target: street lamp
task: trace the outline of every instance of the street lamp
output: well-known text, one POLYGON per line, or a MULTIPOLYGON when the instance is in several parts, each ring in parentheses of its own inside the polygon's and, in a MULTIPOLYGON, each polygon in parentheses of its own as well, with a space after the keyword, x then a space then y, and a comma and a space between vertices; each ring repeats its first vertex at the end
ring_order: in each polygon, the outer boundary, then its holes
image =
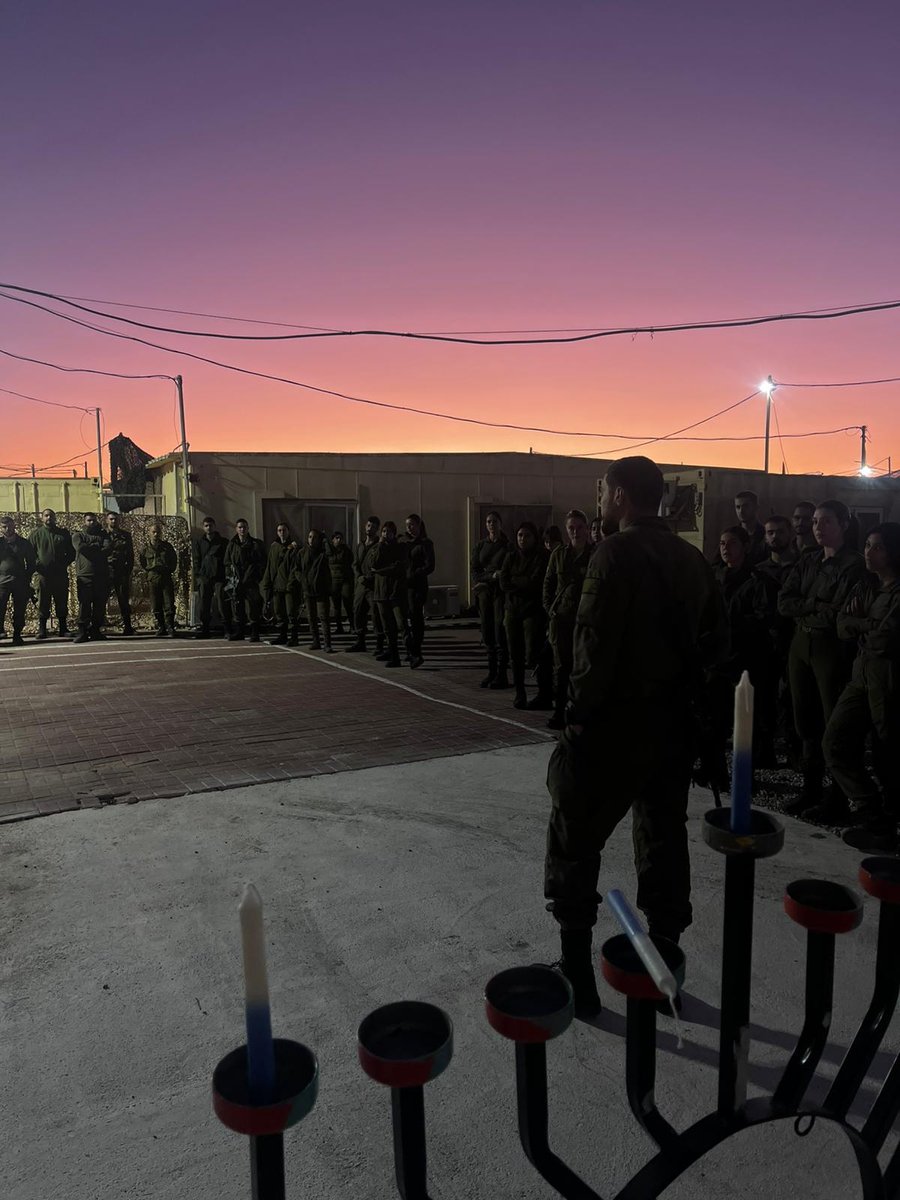
POLYGON ((772 399, 772 395, 776 386, 770 373, 765 380, 759 384, 759 390, 766 395, 765 445, 764 462, 764 472, 769 473, 770 443, 770 430, 772 399))

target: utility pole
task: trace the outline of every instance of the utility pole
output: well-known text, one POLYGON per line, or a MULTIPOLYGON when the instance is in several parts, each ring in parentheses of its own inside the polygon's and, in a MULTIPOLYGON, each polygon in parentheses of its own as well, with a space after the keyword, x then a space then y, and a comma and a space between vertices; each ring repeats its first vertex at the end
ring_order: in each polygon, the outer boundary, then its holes
POLYGON ((770 452, 770 431, 772 400, 772 394, 775 389, 775 385, 771 374, 769 374, 765 382, 760 386, 766 396, 765 442, 764 461, 764 472, 769 474, 770 452))
POLYGON ((863 424, 860 428, 861 443, 860 448, 860 460, 859 475, 866 476, 870 474, 867 462, 867 426, 863 424))
POLYGON ((104 505, 103 498, 103 476, 102 455, 101 432, 101 410, 98 406, 95 410, 98 466, 99 500, 99 510, 102 515, 104 505))
POLYGON ((181 374, 174 377, 177 394, 182 450, 182 495, 185 515, 190 531, 191 525, 189 468, 188 459, 188 445, 186 437, 183 389, 183 380, 181 374))

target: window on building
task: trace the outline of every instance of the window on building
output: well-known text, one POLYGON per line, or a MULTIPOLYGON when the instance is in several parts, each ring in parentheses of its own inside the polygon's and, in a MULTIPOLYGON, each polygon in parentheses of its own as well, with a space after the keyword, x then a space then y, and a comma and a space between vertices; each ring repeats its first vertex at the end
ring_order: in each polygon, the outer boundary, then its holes
POLYGON ((268 544, 275 540, 275 530, 279 523, 286 522, 298 540, 304 541, 309 528, 321 529, 329 538, 336 531, 341 531, 349 544, 355 542, 356 516, 357 506, 355 501, 341 501, 306 499, 281 498, 263 500, 263 540, 268 544))

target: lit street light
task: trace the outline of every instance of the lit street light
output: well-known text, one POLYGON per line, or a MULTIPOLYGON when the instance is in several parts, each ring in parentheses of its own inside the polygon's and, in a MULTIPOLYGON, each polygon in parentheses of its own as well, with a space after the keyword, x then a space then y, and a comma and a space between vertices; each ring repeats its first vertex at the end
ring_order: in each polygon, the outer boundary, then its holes
POLYGON ((765 445, 764 462, 764 469, 765 473, 769 473, 770 445, 770 430, 772 399, 772 395, 776 387, 771 373, 765 380, 759 384, 759 389, 766 397, 765 445))

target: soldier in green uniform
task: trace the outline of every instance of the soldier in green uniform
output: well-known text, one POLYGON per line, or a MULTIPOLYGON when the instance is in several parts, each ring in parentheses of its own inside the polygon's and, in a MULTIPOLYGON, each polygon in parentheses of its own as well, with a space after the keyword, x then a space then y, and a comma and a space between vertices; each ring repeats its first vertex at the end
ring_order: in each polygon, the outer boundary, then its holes
POLYGON ((4 627, 7 608, 11 601, 12 609, 12 646, 24 645, 22 635, 32 576, 36 569, 36 558, 34 548, 30 541, 17 535, 14 519, 10 516, 0 517, 0 627, 4 627))
POLYGON ((407 606, 409 626, 409 638, 408 653, 410 668, 415 669, 421 666, 424 661, 422 652, 425 626, 425 612, 428 595, 428 580, 435 568, 435 554, 433 542, 428 536, 424 521, 418 514, 412 513, 405 520, 406 533, 400 540, 405 545, 407 557, 406 567, 407 577, 407 606))
POLYGON ((593 548, 589 543, 589 533, 586 515, 580 510, 574 509, 566 514, 565 525, 568 543, 552 551, 543 584, 543 605, 549 621, 549 641, 553 652, 555 675, 554 683, 555 709, 547 724, 550 729, 562 730, 565 726, 565 711, 569 680, 573 664, 573 643, 576 615, 587 568, 593 548))
POLYGON ((320 530, 310 529, 307 536, 307 545, 301 550, 298 563, 299 579, 302 584, 312 640, 311 649, 318 650, 324 648, 327 653, 333 653, 330 624, 331 574, 324 535, 320 530))
POLYGON ((795 730, 788 674, 789 653, 794 627, 792 620, 777 613, 777 598, 784 583, 800 556, 795 546, 791 520, 786 516, 775 514, 765 520, 765 535, 769 556, 755 568, 759 574, 768 578, 776 596, 776 612, 773 625, 775 686, 775 729, 786 746, 788 764, 794 769, 799 770, 801 755, 801 744, 795 730))
POLYGON ((813 520, 816 506, 812 502, 806 501, 801 501, 796 504, 792 515, 793 547, 798 557, 811 550, 816 552, 819 548, 813 533, 813 520))
POLYGON ((228 543, 225 555, 226 589, 230 594, 235 627, 228 640, 244 640, 247 634, 249 616, 249 642, 259 642, 259 626, 262 610, 262 599, 259 586, 265 568, 266 556, 263 542, 249 534, 249 523, 244 519, 239 519, 235 524, 235 534, 228 543))
POLYGON ((335 618, 335 633, 340 636, 344 634, 343 619, 345 615, 349 631, 353 631, 354 560, 352 551, 346 543, 342 532, 335 530, 327 547, 332 584, 331 600, 335 618))
POLYGON ((380 611, 381 620, 387 641, 387 649, 381 654, 376 654, 376 659, 384 662, 386 667, 395 668, 402 665, 399 655, 399 638, 407 636, 407 550, 405 545, 398 540, 396 524, 392 521, 386 521, 381 528, 380 540, 372 556, 372 569, 374 576, 374 600, 380 611))
POLYGON ((178 563, 178 556, 173 545, 163 537, 163 530, 158 524, 151 527, 148 545, 139 553, 139 562, 147 577, 152 612, 157 624, 157 637, 176 637, 174 576, 178 563))
POLYGON ((265 604, 272 605, 278 628, 277 636, 268 643, 272 645, 285 645, 289 639, 288 590, 289 592, 288 577, 283 568, 291 549, 296 546, 286 522, 280 522, 276 527, 276 538, 269 547, 265 569, 261 583, 261 588, 265 604))
POLYGON ((357 544, 353 565, 355 581, 354 592, 353 620, 355 631, 355 640, 347 652, 365 652, 369 615, 371 611, 376 640, 376 655, 384 650, 384 635, 380 623, 380 615, 374 604, 374 577, 371 567, 372 558, 379 541, 380 519, 376 516, 370 516, 365 523, 364 539, 357 544))
POLYGON ((508 650, 504 625, 504 597, 499 585, 500 569, 510 546, 502 527, 502 520, 497 512, 489 512, 485 521, 487 536, 476 544, 470 557, 470 570, 474 597, 478 612, 482 641, 488 653, 488 673, 479 685, 484 688, 500 689, 508 687, 508 650))
POLYGON ((600 1008, 591 959, 592 926, 596 923, 601 852, 616 826, 631 809, 638 880, 637 903, 648 919, 651 934, 677 939, 691 921, 690 872, 686 819, 694 750, 690 709, 703 670, 727 653, 727 624, 712 570, 699 551, 677 536, 657 514, 664 490, 662 473, 654 462, 640 455, 612 463, 602 484, 601 503, 604 531, 611 531, 595 550, 589 562, 576 619, 574 655, 565 728, 549 763, 548 786, 552 800, 545 868, 545 896, 561 930, 562 958, 559 967, 572 983, 578 1015, 593 1016, 600 1008))
POLYGON ((79 631, 73 642, 82 643, 92 640, 105 640, 103 629, 106 618, 106 606, 110 588, 110 579, 108 558, 110 542, 107 530, 102 526, 98 517, 91 512, 85 515, 83 529, 73 534, 73 546, 76 552, 75 567, 79 631))
POLYGON ((40 513, 40 523, 31 533, 29 539, 34 549, 37 561, 39 628, 36 640, 44 640, 48 637, 47 627, 51 612, 51 604, 55 609, 59 636, 68 636, 69 565, 75 560, 75 553, 70 532, 58 525, 55 512, 48 508, 40 513))
POLYGON ((824 734, 823 747, 827 768, 852 804, 857 826, 846 831, 842 839, 852 847, 871 853, 897 851, 900 815, 900 615, 900 523, 883 523, 870 530, 865 545, 865 562, 871 577, 857 584, 836 622, 839 637, 859 644, 850 679, 834 708, 824 734), (873 763, 880 790, 865 768, 865 746, 871 735, 873 763))
POLYGON ((820 550, 803 554, 785 580, 778 598, 778 613, 795 621, 789 656, 789 675, 796 730, 802 742, 803 791, 785 805, 785 812, 834 823, 845 823, 849 815, 848 803, 838 787, 834 787, 823 801, 823 777, 825 766, 821 740, 837 701, 850 678, 853 658, 853 645, 838 638, 837 617, 855 586, 865 574, 864 558, 844 543, 851 516, 843 502, 827 499, 815 509, 813 529, 820 550))
POLYGON ((123 623, 123 636, 132 636, 134 632, 131 617, 131 580, 135 559, 132 535, 120 525, 118 513, 106 513, 106 529, 108 540, 109 579, 111 591, 115 594, 123 623))
POLYGON ((542 661, 546 635, 546 617, 542 603, 542 589, 548 561, 548 554, 533 523, 525 520, 516 531, 516 547, 505 556, 500 572, 500 586, 505 602, 504 621, 515 692, 512 706, 519 709, 528 707, 546 709, 553 707, 547 663, 542 661), (532 701, 528 701, 525 686, 526 670, 540 670, 538 693, 532 701))
POLYGON ((225 635, 229 636, 232 631, 231 606, 224 598, 226 540, 217 532, 215 519, 207 516, 203 522, 203 534, 192 543, 193 576, 199 594, 200 610, 200 628, 195 636, 204 639, 210 636, 213 600, 215 600, 222 616, 225 635))

